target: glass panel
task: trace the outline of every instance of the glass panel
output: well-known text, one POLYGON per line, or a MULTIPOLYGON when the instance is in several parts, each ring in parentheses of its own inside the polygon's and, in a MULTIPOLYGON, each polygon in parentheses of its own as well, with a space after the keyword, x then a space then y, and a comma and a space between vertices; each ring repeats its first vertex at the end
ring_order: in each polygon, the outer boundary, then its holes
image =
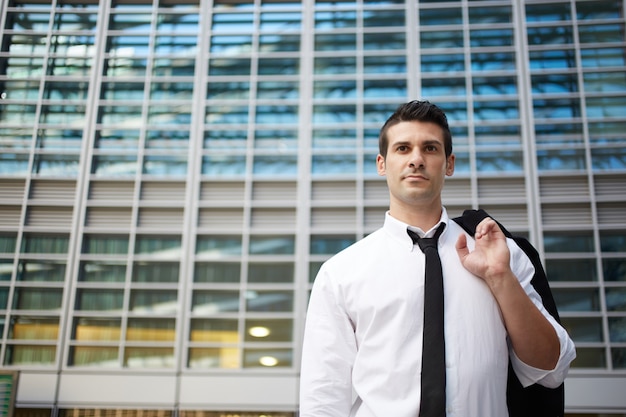
POLYGON ((561 321, 563 326, 568 332, 574 342, 603 342, 602 319, 599 317, 587 317, 583 318, 579 317, 563 317, 561 321))
POLYGON ((51 365, 55 363, 56 350, 56 346, 43 346, 39 345, 35 346, 23 345, 7 345, 4 362, 5 365, 51 365))
POLYGON ((181 57, 174 58, 163 58, 155 59, 152 67, 153 75, 158 76, 193 76, 195 72, 195 60, 191 58, 186 59, 181 57))
POLYGON ((252 31, 254 27, 253 22, 255 16, 251 13, 213 13, 211 29, 213 33, 231 33, 235 32, 239 33, 252 31))
POLYGON ((600 231, 600 238, 601 250, 604 252, 626 252, 626 232, 612 231, 600 231))
POLYGON ((252 48, 252 37, 245 35, 234 35, 230 36, 226 35, 217 35, 211 37, 211 42, 210 51, 212 54, 227 55, 231 56, 250 52, 252 48))
POLYGON ((239 291, 235 290, 194 290, 192 298, 192 312, 199 314, 212 314, 224 312, 235 312, 239 311, 239 291))
POLYGON ((278 32, 289 31, 300 29, 301 25, 301 13, 297 12, 263 12, 260 17, 260 23, 259 27, 261 31, 273 31, 274 33, 278 32))
POLYGON ((79 166, 79 155, 35 155, 33 165, 32 172, 37 173, 41 175, 56 176, 74 177, 78 174, 79 166))
POLYGON ((152 318, 148 319, 142 318, 129 318, 126 333, 126 341, 151 341, 155 342, 174 341, 176 332, 175 329, 175 319, 158 319, 152 318))
POLYGON ((312 173, 319 175, 353 174, 356 173, 356 167, 357 161, 355 155, 351 155, 314 155, 312 159, 312 173))
POLYGON ((295 240, 294 236, 251 236, 250 239, 249 254, 260 255, 264 254, 268 255, 275 254, 294 254, 295 246, 295 240))
POLYGON ((181 256, 181 236, 146 236, 138 235, 136 238, 135 254, 151 254, 169 258, 181 256))
POLYGON ((435 25, 459 25, 463 23, 462 9, 459 7, 449 7, 445 8, 435 8, 421 9, 419 12, 419 19, 420 25, 426 26, 435 25))
POLYGON ((240 351, 238 348, 230 347, 228 348, 193 348, 189 349, 189 359, 188 366, 191 368, 216 368, 233 369, 240 368, 240 351))
MULTIPOLYGON (((348 148, 352 148, 356 146, 357 134, 356 130, 352 129, 314 129, 312 139, 313 145, 313 149, 329 149, 348 148)), ((376 147, 378 139, 376 136, 376 147)))
POLYGON ((356 122, 356 105, 314 105, 313 110, 313 123, 318 124, 352 123, 356 122))
POLYGON ((521 151, 509 151, 507 152, 477 152, 476 159, 476 167, 479 172, 523 172, 523 157, 521 151))
POLYGON ((626 92, 626 72, 604 72, 600 73, 583 73, 583 80, 586 92, 615 93, 619 92, 623 93, 626 92))
POLYGON ((393 50, 404 50, 406 47, 406 33, 363 33, 363 49, 367 51, 376 50, 392 51, 393 50))
POLYGON ((240 235, 228 236, 198 236, 196 246, 196 254, 200 255, 219 256, 217 257, 228 256, 241 255, 242 251, 242 241, 240 235))
POLYGON ((250 263, 248 267, 248 282, 253 283, 292 283, 294 279, 294 263, 250 263))
MULTIPOLYGON (((236 76, 245 76, 251 74, 251 60, 248 58, 216 58, 209 61, 209 76, 219 76, 223 75, 236 76)), ((239 85, 246 86, 243 83, 239 85)))
POLYGON ((16 340, 57 340, 59 332, 59 319, 54 317, 39 317, 16 316, 11 317, 8 338, 16 340))
POLYGON ((422 82, 422 95, 426 97, 443 96, 455 96, 462 97, 466 96, 466 87, 464 78, 444 77, 443 78, 423 79, 422 82))
POLYGON ((173 353, 173 348, 145 347, 126 347, 124 354, 124 366, 130 368, 171 368, 175 366, 175 359, 173 353))
POLYGON ((315 51, 352 51, 356 50, 356 34, 349 34, 337 33, 335 34, 315 34, 315 51))
POLYGON ((356 57, 316 57, 314 60, 314 74, 356 74, 356 57))
POLYGON ((355 243, 355 236, 334 236, 316 235, 312 235, 310 239, 310 253, 318 255, 324 254, 325 255, 332 255, 339 252, 354 243, 355 243))
MULTIPOLYGON (((10 281, 12 276, 13 268, 13 259, 0 259, 0 281, 10 281)), ((6 299, 2 298, 0 301, 0 309, 6 308, 6 299)))
POLYGON ((363 70, 364 74, 405 74, 407 65, 405 56, 381 56, 369 57, 367 56, 363 58, 363 70))
POLYGON ((356 80, 334 80, 332 81, 314 81, 313 98, 336 99, 356 98, 356 80))
POLYGON ((259 58, 257 71, 259 75, 297 75, 299 72, 299 58, 259 58))
MULTIPOLYGON (((133 149, 137 149, 139 140, 140 132, 139 130, 122 130, 104 129, 95 133, 95 147, 101 149, 120 150, 133 149)), ((128 161, 134 161, 136 157, 129 158, 131 157, 119 156, 120 159, 128 161)), ((108 161, 108 164, 112 165, 115 161, 108 161)), ((98 157, 94 160, 97 162, 102 157, 98 157)), ((92 169, 92 172, 96 172, 97 167, 92 169)))
POLYGON ((133 267, 132 278, 132 282, 153 283, 162 283, 169 282, 174 283, 178 282, 179 276, 179 263, 161 262, 155 263, 139 262, 135 262, 133 267))
POLYGON ((253 168, 253 173, 259 175, 286 176, 294 176, 298 174, 297 165, 297 155, 286 155, 272 156, 258 155, 254 157, 253 168))
POLYGON ((245 325, 245 341, 250 342, 293 342, 293 319, 247 319, 245 325))
POLYGON ((365 80, 363 84, 363 97, 368 98, 386 98, 399 97, 404 98, 407 94, 407 84, 406 80, 403 79, 399 80, 387 80, 381 81, 369 80, 365 80))
POLYGON ((529 27, 527 30, 528 41, 529 45, 551 45, 549 44, 559 45, 574 44, 573 35, 573 30, 571 26, 566 26, 558 25, 560 26, 536 27, 529 27))
POLYGON ((119 341, 121 332, 121 320, 116 318, 91 318, 79 317, 74 319, 73 340, 84 341, 119 341))
POLYGON ((552 290, 554 298, 558 307, 559 311, 565 312, 568 311, 600 311, 600 305, 598 289, 594 288, 579 288, 575 289, 569 288, 553 288, 552 290))
POLYGON ((463 31, 447 30, 445 31, 434 31, 430 32, 422 31, 420 33, 420 46, 424 49, 440 49, 444 50, 447 48, 458 48, 463 47, 464 43, 463 31))
POLYGON ((187 174, 187 156, 159 155, 146 155, 143 165, 143 173, 148 175, 172 177, 173 176, 181 177, 187 174))
POLYGON ((208 263, 198 262, 195 264, 194 275, 194 282, 202 283, 223 282, 235 283, 240 282, 240 275, 241 263, 208 263))
POLYGON ((237 319, 206 319, 191 319, 190 337, 190 341, 195 342, 231 343, 239 343, 238 323, 237 319))
POLYGON ((611 351, 612 360, 613 364, 613 367, 617 369, 626 369, 626 348, 612 348, 611 351))
POLYGON ((549 281, 583 281, 588 282, 593 281, 597 281, 598 279, 595 259, 546 259, 546 271, 549 281))
POLYGON ((202 172, 203 175, 212 175, 220 177, 223 176, 241 176, 245 174, 246 170, 246 159, 245 155, 211 155, 203 157, 202 172))
POLYGON ((362 12, 363 22, 363 27, 386 27, 384 28, 393 27, 404 26, 405 22, 405 9, 397 10, 391 10, 379 9, 377 10, 365 10, 362 12))
POLYGON ((626 342, 626 317, 608 317, 609 328, 610 340, 615 343, 626 342))
POLYGON ((309 278, 308 283, 313 283, 323 263, 323 261, 314 261, 309 263, 309 278))
POLYGON ((244 368, 261 367, 292 367, 293 353, 291 349, 244 349, 244 368))
POLYGON ((206 106, 205 123, 210 124, 238 124, 245 125, 248 121, 248 112, 249 114, 248 106, 222 106, 217 105, 213 106, 206 106))
POLYGON ((130 299, 130 304, 129 309, 134 312, 140 313, 161 314, 167 314, 176 313, 178 309, 177 290, 131 290, 130 299))
POLYGON ((592 151, 592 159, 593 169, 598 171, 605 170, 613 170, 620 171, 626 169, 626 149, 622 148, 594 148, 592 151))
POLYGON ((256 130, 254 134, 254 146, 258 149, 270 149, 274 150, 278 149, 282 151, 287 150, 296 150, 298 146, 298 133, 296 130, 282 129, 273 129, 271 130, 256 130))
POLYGON ((606 288, 605 293, 607 309, 609 311, 626 311, 626 288, 606 288))
POLYGON ((15 291, 13 301, 13 308, 24 310, 59 310, 62 304, 63 290, 55 288, 16 288, 15 291))
POLYGON ((546 252, 594 252, 594 241, 592 232, 544 232, 544 247, 546 252))
POLYGON ((263 34, 259 36, 259 52, 297 52, 300 48, 300 35, 280 34, 263 34))
POLYGON ((607 23, 603 24, 595 23, 591 25, 584 24, 578 25, 579 31, 579 39, 581 44, 590 43, 600 43, 623 42, 625 29, 624 24, 616 23, 607 23))
POLYGON ((469 7, 468 10, 469 20, 470 24, 485 24, 487 25, 499 23, 512 23, 512 8, 509 6, 494 6, 490 5, 487 7, 469 7))
POLYGON ((126 268, 126 263, 114 263, 94 261, 81 261, 78 281, 87 282, 122 282, 125 280, 126 268))
POLYGON ((118 367, 118 359, 119 349, 115 347, 83 346, 75 346, 70 348, 69 366, 85 366, 106 367, 118 367))
POLYGON ((592 348, 576 347, 576 357, 572 363, 571 368, 606 368, 606 357, 604 348, 592 348))
POLYGON ((499 47, 512 46, 514 43, 514 35, 512 29, 478 29, 474 30, 470 30, 470 47, 499 47))
POLYGON ((260 290, 248 290, 246 293, 246 308, 248 312, 293 312, 293 291, 282 291, 260 290))
POLYGON ((595 48, 581 49, 580 53, 581 55, 581 63, 584 68, 596 67, 600 68, 613 66, 618 67, 622 67, 626 66, 626 55, 623 48, 605 48, 593 47, 595 48))
POLYGON ((44 261, 45 262, 27 261, 20 261, 19 263, 16 277, 18 281, 28 281, 51 282, 62 282, 65 278, 66 264, 62 262, 44 261))
POLYGON ((356 11, 350 10, 338 10, 336 11, 319 11, 315 13, 315 29, 325 30, 343 28, 352 28, 356 27, 357 21, 356 11))
POLYGON ((626 282, 626 259, 606 259, 606 258, 602 260, 603 269, 603 273, 605 281, 626 282))
POLYGON ((109 289, 78 289, 76 293, 76 305, 74 309, 84 311, 115 311, 120 312, 123 307, 123 301, 124 295, 123 290, 109 289))
POLYGON ((538 166, 540 170, 548 171, 555 170, 584 170, 586 167, 586 162, 584 149, 560 149, 558 150, 538 150, 537 152, 538 166))
POLYGON ((259 105, 256 109, 256 115, 255 120, 257 124, 267 123, 268 124, 292 124, 296 125, 298 122, 298 106, 279 105, 275 106, 259 105))
POLYGON ((204 136, 204 147, 208 149, 227 149, 231 150, 236 149, 245 149, 247 142, 247 131, 234 129, 228 130, 220 130, 217 129, 213 130, 205 131, 204 136))
POLYGON ((552 3, 548 4, 526 4, 526 18, 527 22, 563 21, 570 21, 572 17, 571 11, 571 7, 569 3, 552 3))
POLYGON ((126 254, 128 251, 129 244, 127 235, 84 235, 83 240, 82 253, 91 254, 126 254))
MULTIPOLYGON (((471 67, 472 71, 492 71, 515 70, 516 60, 515 54, 511 52, 475 52, 471 54, 471 67)), ((463 58, 463 55, 458 55, 462 62, 463 58)), ((456 67, 454 70, 458 70, 456 67)))
POLYGON ((81 130, 63 129, 38 129, 37 134, 37 147, 41 149, 54 150, 62 150, 79 151, 82 143, 82 137, 83 133, 81 130))

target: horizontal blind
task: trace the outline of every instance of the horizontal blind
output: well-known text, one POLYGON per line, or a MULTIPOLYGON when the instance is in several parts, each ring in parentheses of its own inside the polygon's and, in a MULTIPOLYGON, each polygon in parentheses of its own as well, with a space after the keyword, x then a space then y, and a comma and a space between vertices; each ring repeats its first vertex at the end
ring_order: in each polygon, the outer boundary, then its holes
POLYGON ((284 202, 291 202, 295 204, 297 200, 297 183, 293 182, 254 182, 252 189, 252 201, 284 202))
POLYGON ((588 203, 570 203, 568 204, 544 204, 542 207, 542 222, 544 226, 553 226, 574 227, 579 226, 592 227, 592 216, 591 205, 588 203))
POLYGON ((39 200, 41 199, 46 200, 54 200, 73 201, 76 190, 76 181, 61 181, 39 180, 33 180, 31 183, 29 198, 39 200))
POLYGON ((35 206, 28 208, 25 223, 28 226, 34 226, 50 228, 56 228, 60 227, 67 228, 71 227, 72 221, 73 207, 49 207, 35 206))
POLYGON ((323 181, 321 182, 315 182, 312 184, 311 197, 312 201, 329 201, 333 202, 338 201, 356 201, 357 196, 356 187, 356 183, 352 181, 323 181))
POLYGON ((134 182, 126 181, 91 181, 89 191, 89 199, 98 201, 117 202, 125 202, 132 201, 134 192, 134 182))
POLYGON ((240 204, 244 200, 245 184, 242 182, 205 182, 201 184, 200 195, 200 200, 204 202, 220 203, 227 202, 236 202, 240 204))
POLYGON ((138 218, 138 226, 143 227, 152 228, 156 230, 163 229, 182 229, 183 225, 184 210, 175 208, 140 208, 138 218))
POLYGON ((2 179, 0 182, 0 197, 2 202, 6 203, 13 200, 20 203, 24 196, 25 186, 25 180, 16 180, 2 179))
POLYGON ((199 210, 198 223, 198 227, 212 230, 241 232, 243 228, 244 210, 241 208, 202 208, 199 210))
POLYGON ((275 230, 294 231, 296 227, 296 209, 263 208, 253 208, 251 214, 251 228, 258 228, 275 230))
POLYGON ((158 201, 165 201, 170 204, 178 202, 184 204, 186 185, 184 182, 161 182, 157 183, 145 182, 141 186, 141 200, 158 201))
POLYGON ((99 228, 122 228, 127 229, 131 226, 132 208, 118 207, 91 207, 87 209, 86 220, 85 226, 99 228))

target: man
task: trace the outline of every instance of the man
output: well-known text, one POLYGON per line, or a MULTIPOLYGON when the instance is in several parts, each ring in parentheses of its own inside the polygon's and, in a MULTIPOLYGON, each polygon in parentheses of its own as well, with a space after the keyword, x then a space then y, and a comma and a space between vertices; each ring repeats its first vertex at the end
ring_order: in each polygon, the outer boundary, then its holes
POLYGON ((381 129, 376 163, 379 175, 386 177, 391 202, 383 227, 333 257, 322 266, 316 278, 310 300, 303 346, 300 393, 300 417, 415 417, 420 415, 421 399, 422 343, 424 319, 424 282, 425 256, 406 230, 431 238, 441 222, 446 225, 438 240, 444 282, 445 322, 445 415, 463 417, 507 417, 506 387, 509 356, 519 380, 526 386, 535 383, 554 388, 562 383, 575 356, 574 345, 564 329, 547 313, 530 283, 534 270, 529 259, 515 243, 505 237, 493 219, 487 218, 477 226, 475 236, 468 236, 447 214, 441 200, 445 177, 453 175, 455 159, 446 115, 436 106, 426 101, 412 101, 399 107, 381 129))

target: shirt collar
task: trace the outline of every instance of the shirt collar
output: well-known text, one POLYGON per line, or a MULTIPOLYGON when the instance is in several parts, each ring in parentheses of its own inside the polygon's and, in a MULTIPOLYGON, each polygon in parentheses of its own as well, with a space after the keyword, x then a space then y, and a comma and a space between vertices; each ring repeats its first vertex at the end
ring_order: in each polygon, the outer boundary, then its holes
POLYGON ((383 227, 389 235, 410 251, 414 250, 414 245, 412 240, 406 231, 409 229, 415 232, 421 237, 431 237, 435 232, 440 223, 445 223, 446 227, 442 234, 443 237, 448 229, 449 218, 445 207, 443 207, 440 220, 429 230, 425 232, 418 227, 407 224, 391 216, 388 210, 386 213, 384 225, 383 227))

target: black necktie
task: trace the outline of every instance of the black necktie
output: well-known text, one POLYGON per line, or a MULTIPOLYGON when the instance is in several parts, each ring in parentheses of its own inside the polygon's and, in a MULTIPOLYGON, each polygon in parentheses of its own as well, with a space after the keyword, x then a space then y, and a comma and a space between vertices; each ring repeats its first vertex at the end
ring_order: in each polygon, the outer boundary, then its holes
POLYGON ((444 313, 443 288, 443 280, 441 262, 437 248, 437 241, 445 227, 445 223, 441 223, 432 238, 421 238, 414 232, 407 230, 414 243, 417 243, 425 255, 424 319, 421 388, 421 401, 419 417, 444 417, 446 404, 445 395, 446 378, 445 367, 444 313))

